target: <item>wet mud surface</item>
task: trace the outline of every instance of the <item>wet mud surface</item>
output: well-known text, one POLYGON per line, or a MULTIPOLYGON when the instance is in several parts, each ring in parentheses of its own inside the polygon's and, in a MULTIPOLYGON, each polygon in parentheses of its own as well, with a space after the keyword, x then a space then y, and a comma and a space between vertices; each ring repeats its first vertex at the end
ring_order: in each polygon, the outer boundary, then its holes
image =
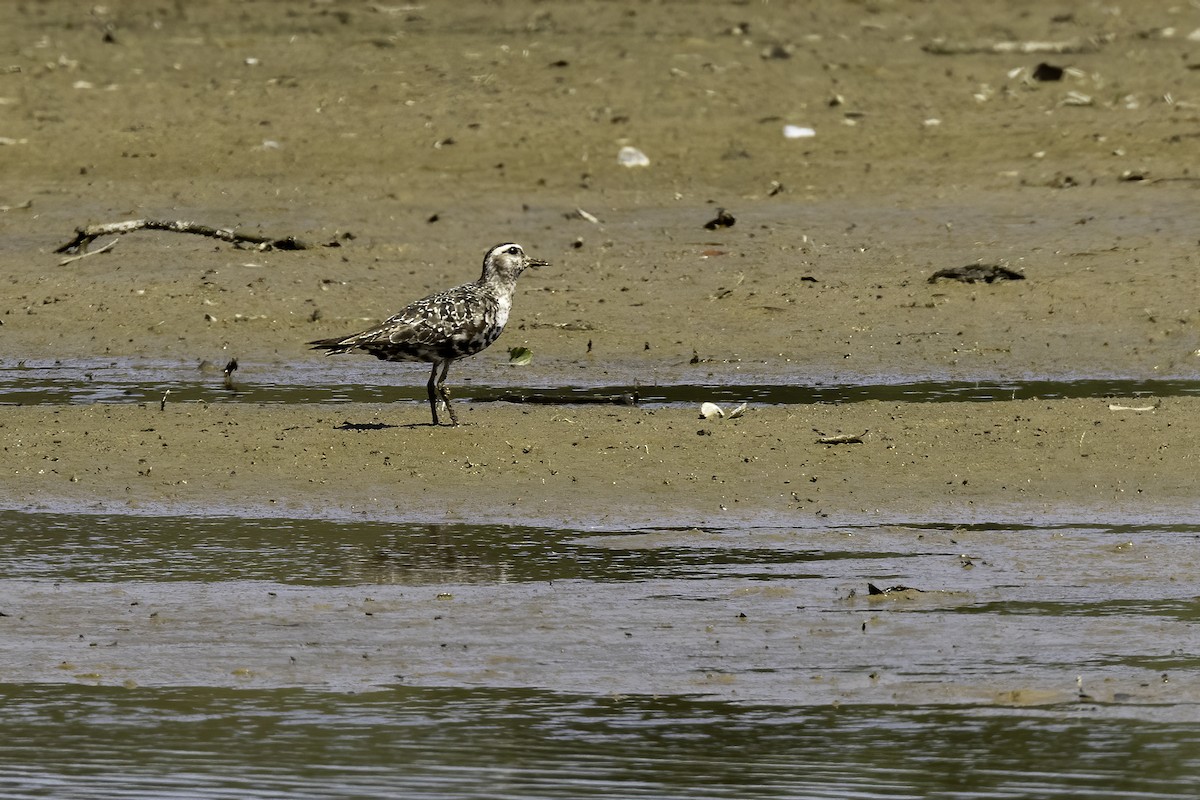
POLYGON ((262 689, 288 687, 365 692, 391 686, 511 686, 568 693, 699 695, 740 702, 789 705, 992 703, 1017 706, 1074 703, 1113 705, 1155 720, 1175 717, 1164 704, 1195 705, 1200 686, 1192 677, 1196 606, 1161 575, 1197 568, 1194 545, 1200 525, 920 525, 668 530, 593 534, 534 528, 253 520, 10 514, 3 519, 7 545, 0 604, 15 612, 4 654, 9 681, 44 682, 46 665, 83 683, 165 686, 210 685, 262 689), (1042 566, 1036 586, 1025 585, 1029 562, 1042 566), (1154 652, 1165 638, 1173 642, 1172 654, 1154 652), (1050 549, 1069 556, 1046 563, 1050 549))

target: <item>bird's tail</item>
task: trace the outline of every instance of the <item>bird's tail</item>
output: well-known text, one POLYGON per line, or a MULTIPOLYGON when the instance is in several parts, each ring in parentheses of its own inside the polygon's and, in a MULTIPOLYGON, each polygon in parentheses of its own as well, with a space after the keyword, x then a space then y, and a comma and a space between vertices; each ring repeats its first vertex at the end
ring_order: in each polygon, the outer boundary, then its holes
POLYGON ((315 340, 308 342, 311 349, 318 350, 324 350, 329 355, 352 352, 356 347, 352 337, 335 337, 335 338, 315 340))

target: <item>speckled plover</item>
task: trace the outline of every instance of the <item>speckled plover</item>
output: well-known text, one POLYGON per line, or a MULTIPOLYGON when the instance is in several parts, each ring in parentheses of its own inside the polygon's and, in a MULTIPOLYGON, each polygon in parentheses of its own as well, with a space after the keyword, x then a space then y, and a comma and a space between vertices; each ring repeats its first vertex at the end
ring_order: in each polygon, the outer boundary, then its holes
POLYGON ((499 337, 508 319, 517 279, 526 268, 548 266, 548 262, 528 257, 519 244, 505 243, 491 247, 484 259, 481 277, 476 281, 436 293, 412 303, 379 325, 355 334, 309 342, 313 349, 324 350, 329 355, 362 351, 385 361, 424 361, 433 364, 427 387, 434 426, 441 424, 438 411, 439 400, 444 404, 452 425, 459 425, 445 380, 451 362, 481 352, 499 337))

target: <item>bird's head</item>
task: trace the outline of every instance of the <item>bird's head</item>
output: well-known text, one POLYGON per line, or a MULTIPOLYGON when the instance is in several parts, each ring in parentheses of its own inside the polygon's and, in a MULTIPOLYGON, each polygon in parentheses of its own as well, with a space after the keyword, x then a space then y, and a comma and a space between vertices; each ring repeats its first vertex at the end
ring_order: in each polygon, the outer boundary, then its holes
POLYGON ((504 243, 491 248, 485 256, 483 267, 483 274, 484 278, 494 277, 503 281, 514 281, 527 268, 549 266, 548 262, 528 256, 520 245, 513 243, 504 243))

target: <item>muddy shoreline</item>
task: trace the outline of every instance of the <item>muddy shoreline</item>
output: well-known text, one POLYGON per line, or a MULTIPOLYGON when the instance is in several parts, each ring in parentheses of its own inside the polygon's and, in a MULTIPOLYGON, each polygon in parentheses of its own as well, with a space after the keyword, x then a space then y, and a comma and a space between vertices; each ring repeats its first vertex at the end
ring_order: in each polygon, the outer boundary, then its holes
MULTIPOLYGON (((800 16, 772 6, 723 6, 713 14, 681 14, 673 6, 472 4, 399 10, 330 2, 302 8, 267 2, 236 16, 220 7, 97 9, 82 19, 68 2, 9 7, 0 28, 10 67, 0 80, 6 112, 0 186, 2 365, 106 358, 189 367, 239 358, 245 376, 314 359, 304 342, 362 328, 427 292, 474 278, 484 250, 512 239, 554 265, 522 278, 508 331, 493 349, 451 370, 451 385, 507 370, 505 347, 531 349, 530 385, 883 381, 1200 377, 1200 285, 1193 216, 1197 182, 1185 150, 1196 125, 1189 10, 1154 2, 1124 16, 1081 4, 1050 16, 1033 3, 986 10, 961 23, 948 4, 903 2, 815 9, 800 16), (81 224, 139 217, 193 220, 340 245, 298 252, 259 252, 174 233, 131 233, 110 252, 60 267, 53 251, 81 224), (928 282, 937 270, 975 263, 1006 265, 1025 279, 990 283, 928 282), (1080 41, 1053 55, 930 46, 930 42, 1080 41), (626 144, 646 151, 651 166, 627 169, 615 157, 626 144), (1041 59, 1071 67, 1057 82, 1031 77, 1041 59), (734 226, 705 230, 719 206, 734 214, 734 226), (783 125, 812 126, 813 138, 785 139, 783 125)), ((1195 401, 1167 396, 1156 412, 1108 412, 1105 401, 756 407, 736 424, 706 426, 689 409, 513 408, 481 403, 460 430, 428 430, 412 405, 357 407, 0 407, 7 464, 0 500, 8 508, 64 503, 294 510, 605 523, 616 516, 702 521, 729 513, 776 518, 886 508, 903 515, 970 513, 975 507, 1158 509, 1194 495, 1195 401), (812 430, 869 432, 865 444, 832 448, 815 443, 812 430), (345 419, 397 428, 336 430, 345 419)))
MULTIPOLYGON (((842 522, 1019 520, 1048 515, 1144 520, 1194 516, 1194 463, 1200 437, 1195 424, 1200 398, 1172 398, 1147 411, 1111 410, 1109 399, 921 404, 871 402, 803 407, 759 407, 735 420, 703 421, 692 409, 607 409, 588 406, 524 407, 500 403, 465 405, 460 428, 432 428, 421 403, 282 407, 169 402, 163 411, 153 404, 6 408, 0 428, 9 507, 24 508, 296 517, 320 516, 427 521, 507 522, 603 529, 664 525, 821 526, 842 522), (862 444, 820 445, 821 435, 861 434, 862 444)), ((1142 400, 1128 400, 1125 407, 1148 408, 1142 400)))

